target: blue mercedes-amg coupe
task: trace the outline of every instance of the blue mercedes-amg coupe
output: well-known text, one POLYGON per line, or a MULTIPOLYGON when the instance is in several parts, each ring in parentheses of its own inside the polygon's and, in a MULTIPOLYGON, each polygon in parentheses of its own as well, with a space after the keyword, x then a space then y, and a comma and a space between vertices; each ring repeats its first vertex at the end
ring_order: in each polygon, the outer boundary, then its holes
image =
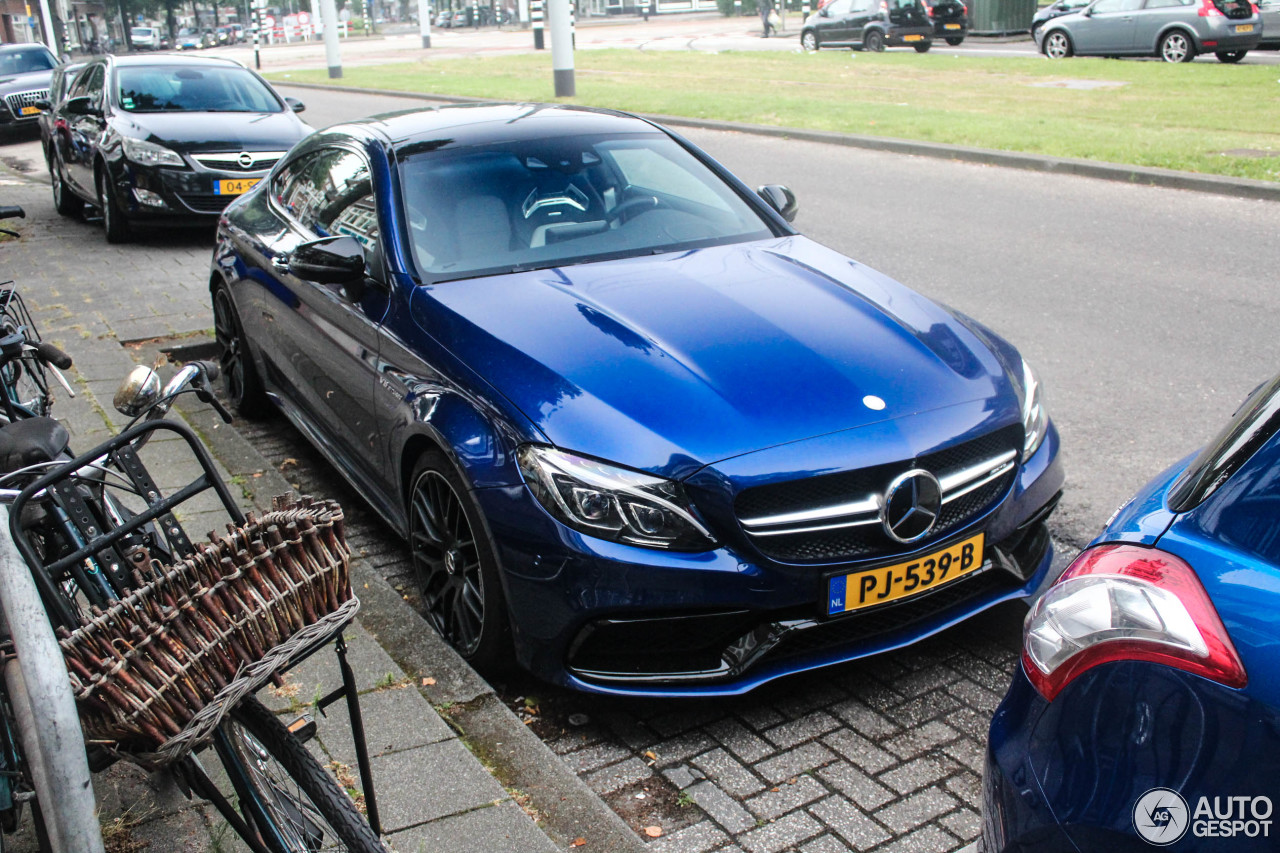
POLYGON ((514 661, 543 678, 583 690, 634 695, 706 695, 742 693, 770 679, 907 645, 1007 599, 1029 597, 1049 582, 1052 549, 1045 522, 1063 487, 1057 442, 1035 373, 1010 344, 980 325, 795 232, 795 196, 777 184, 752 192, 697 147, 649 121, 615 112, 548 105, 469 105, 390 114, 329 128, 298 144, 259 185, 229 206, 220 223, 210 285, 227 392, 246 417, 278 405, 411 545, 426 617, 465 657, 482 667, 514 661))

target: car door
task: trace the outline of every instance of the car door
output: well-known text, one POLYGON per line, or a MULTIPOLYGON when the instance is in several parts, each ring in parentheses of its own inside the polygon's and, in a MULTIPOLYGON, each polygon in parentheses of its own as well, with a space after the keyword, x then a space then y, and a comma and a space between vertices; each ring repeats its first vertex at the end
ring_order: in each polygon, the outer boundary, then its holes
POLYGON ((852 42, 852 14, 855 0, 835 0, 826 6, 815 20, 815 27, 821 44, 843 44, 852 42))
POLYGON ((1071 20, 1069 30, 1076 53, 1103 54, 1113 51, 1119 53, 1133 50, 1135 46, 1135 16, 1143 0, 1100 0, 1071 20))
POLYGON ((863 39, 867 25, 874 18, 878 19, 881 13, 880 0, 853 0, 853 9, 849 21, 849 39, 856 43, 861 43, 863 39))
POLYGON ((1272 44, 1280 44, 1280 0, 1263 0, 1258 4, 1261 15, 1263 41, 1272 44))
POLYGON ((105 127, 104 111, 105 107, 104 90, 105 64, 99 63, 90 66, 81 72, 59 112, 59 118, 65 126, 58 127, 66 132, 59 134, 60 149, 66 181, 82 196, 91 198, 95 196, 93 165, 98 143, 105 127), (76 98, 87 98, 87 109, 70 110, 66 108, 68 103, 85 104, 76 98))
POLYGON ((1194 13, 1189 8, 1195 0, 1146 0, 1143 8, 1135 12, 1135 48, 1153 53, 1157 48, 1157 41, 1168 25, 1174 21, 1186 20, 1189 13, 1194 17, 1194 13))
POLYGON ((272 241, 265 267, 273 282, 260 292, 258 334, 271 340, 262 347, 273 382, 283 387, 297 413, 307 422, 334 461, 356 480, 368 485, 375 476, 378 429, 371 408, 378 348, 379 329, 387 304, 385 290, 375 284, 345 286, 310 281, 291 271, 288 254, 300 244, 327 237, 345 235, 354 237, 364 247, 371 278, 381 277, 381 236, 370 169, 364 154, 347 148, 322 148, 287 165, 273 180, 271 205, 277 207, 288 227, 272 241))

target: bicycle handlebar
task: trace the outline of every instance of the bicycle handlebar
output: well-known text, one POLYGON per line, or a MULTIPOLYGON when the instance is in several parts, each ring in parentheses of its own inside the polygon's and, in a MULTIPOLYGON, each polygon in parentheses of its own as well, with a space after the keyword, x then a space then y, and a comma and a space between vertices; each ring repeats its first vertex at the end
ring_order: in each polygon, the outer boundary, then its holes
POLYGON ((69 369, 73 363, 71 356, 49 342, 41 342, 35 345, 35 354, 43 361, 61 370, 69 369))
POLYGON ((0 219, 17 218, 25 218, 25 210, 20 206, 0 206, 0 219))

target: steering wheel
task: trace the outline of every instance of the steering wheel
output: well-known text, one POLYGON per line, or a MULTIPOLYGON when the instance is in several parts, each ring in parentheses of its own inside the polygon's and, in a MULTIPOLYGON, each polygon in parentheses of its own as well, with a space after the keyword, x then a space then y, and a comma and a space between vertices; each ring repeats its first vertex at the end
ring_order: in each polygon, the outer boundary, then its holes
POLYGON ((606 218, 610 226, 627 221, 635 215, 644 212, 663 206, 663 202, 655 196, 645 196, 625 201, 609 211, 606 218))

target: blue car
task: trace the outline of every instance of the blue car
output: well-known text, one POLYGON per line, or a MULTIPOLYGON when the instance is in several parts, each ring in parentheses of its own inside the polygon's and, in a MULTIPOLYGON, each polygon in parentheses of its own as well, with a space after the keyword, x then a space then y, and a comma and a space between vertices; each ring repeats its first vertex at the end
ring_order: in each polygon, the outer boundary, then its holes
POLYGON ((1280 847, 1280 816, 1273 813, 1280 773, 1275 758, 1280 751, 1280 533, 1280 383, 1279 376, 1254 392, 1215 440, 1150 483, 1116 514, 1104 533, 1080 555, 1026 617, 1022 664, 991 725, 984 788, 984 851, 1148 851, 1155 845, 1175 850, 1258 851, 1280 847))
POLYGON ((750 190, 697 147, 649 121, 610 111, 527 104, 444 107, 375 117, 315 133, 294 148, 259 185, 228 206, 219 225, 210 286, 227 393, 245 416, 278 406, 411 544, 421 608, 438 631, 478 667, 519 664, 549 681, 592 692, 647 695, 739 694, 773 678, 907 645, 1007 599, 1031 596, 1047 583, 1052 550, 1045 523, 1063 484, 1057 441, 1035 374, 1014 348, 988 329, 795 232, 795 196, 779 185, 750 190))

